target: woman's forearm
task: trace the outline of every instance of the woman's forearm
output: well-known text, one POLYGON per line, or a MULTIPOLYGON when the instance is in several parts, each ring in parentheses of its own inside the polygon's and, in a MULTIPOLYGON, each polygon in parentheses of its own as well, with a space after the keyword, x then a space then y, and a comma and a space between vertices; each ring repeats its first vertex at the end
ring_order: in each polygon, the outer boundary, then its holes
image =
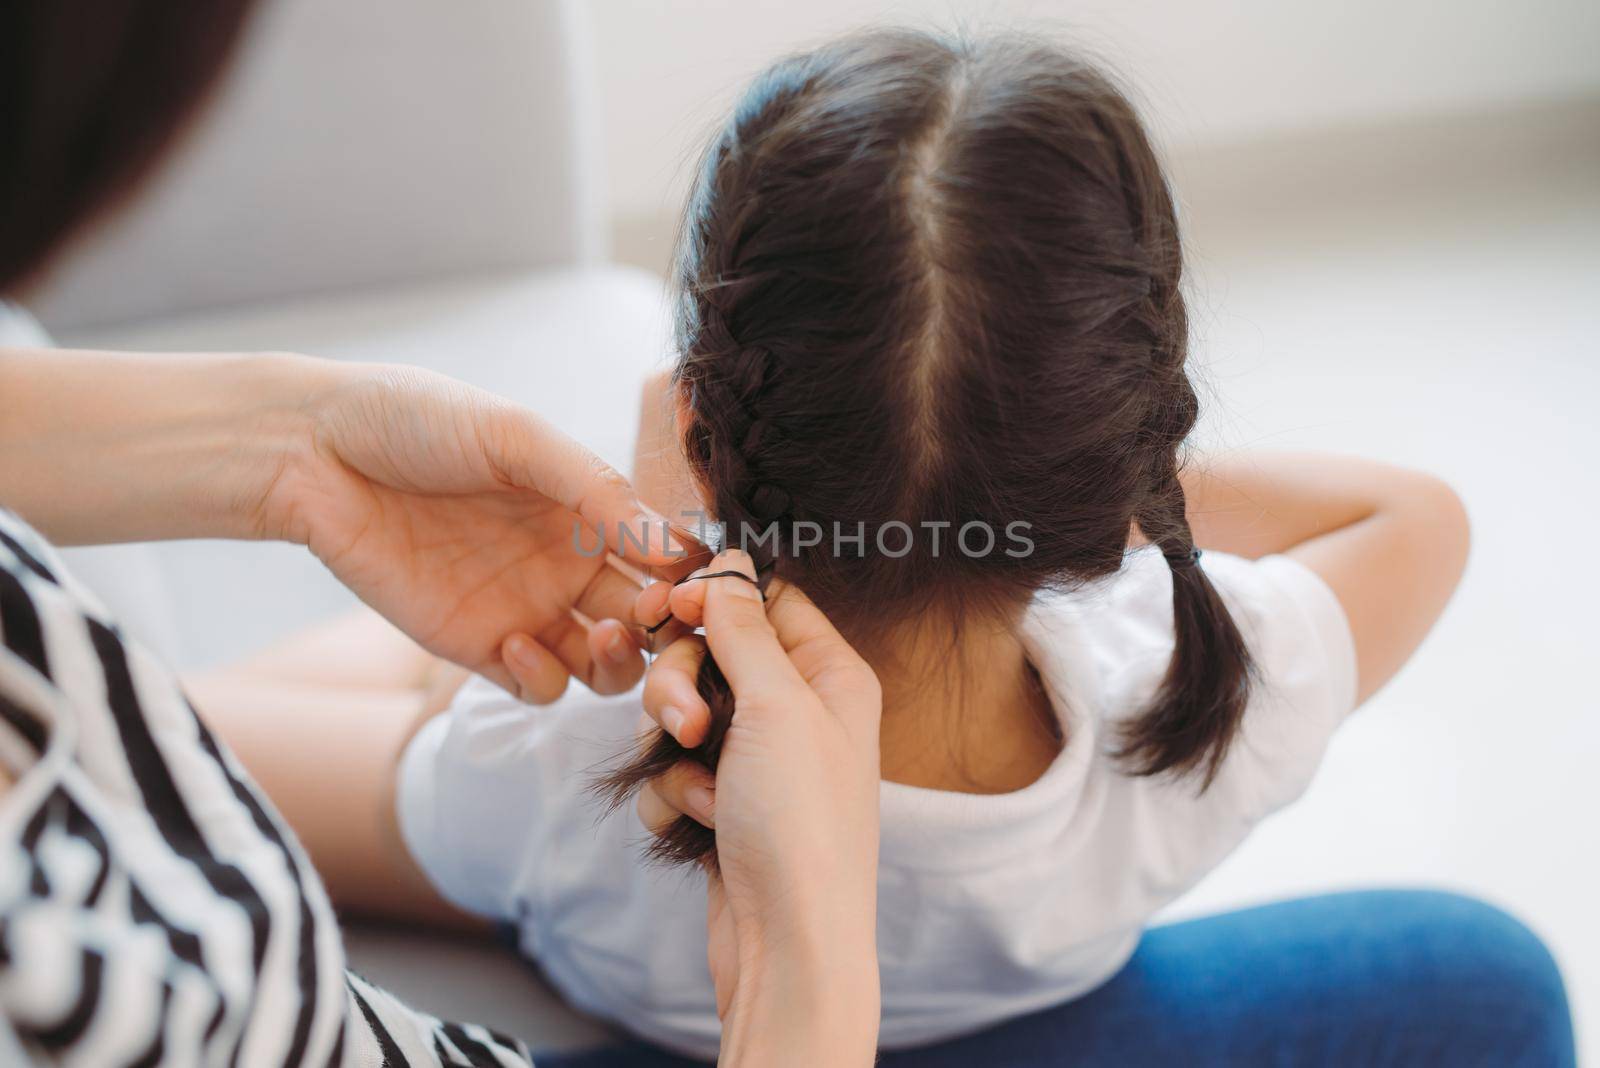
POLYGON ((304 415, 307 399, 329 386, 339 365, 303 357, 270 355, 128 354, 83 351, 0 349, 0 504, 17 511, 57 543, 74 544, 187 537, 263 537, 261 506, 291 453, 309 442, 304 415))
POLYGON ((825 962, 816 955, 785 951, 760 960, 746 959, 741 966, 739 986, 725 1020, 719 1064, 723 1068, 777 1068, 825 1065, 842 1067, 869 1066, 875 1062, 880 1010, 876 948, 865 944, 858 953, 849 953, 840 944, 830 944, 825 962))

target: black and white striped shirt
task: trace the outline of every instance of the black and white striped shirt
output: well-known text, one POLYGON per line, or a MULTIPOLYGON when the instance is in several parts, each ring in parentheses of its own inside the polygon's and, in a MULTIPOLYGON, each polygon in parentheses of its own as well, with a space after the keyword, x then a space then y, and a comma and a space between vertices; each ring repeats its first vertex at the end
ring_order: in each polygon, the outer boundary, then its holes
POLYGON ((452 1066, 528 1068, 523 1044, 480 1027, 446 1023, 407 1007, 346 969, 340 933, 326 894, 303 849, 244 770, 197 717, 168 668, 121 633, 92 596, 73 581, 41 538, 14 516, 0 509, 0 759, 12 782, 0 790, 0 1064, 314 1066, 452 1066))

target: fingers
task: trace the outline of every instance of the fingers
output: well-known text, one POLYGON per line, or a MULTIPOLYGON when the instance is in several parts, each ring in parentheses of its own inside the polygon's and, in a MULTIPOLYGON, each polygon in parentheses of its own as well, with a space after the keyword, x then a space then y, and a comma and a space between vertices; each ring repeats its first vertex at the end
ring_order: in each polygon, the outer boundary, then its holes
POLYGON ((636 594, 632 615, 641 625, 651 626, 665 619, 669 613, 669 601, 673 586, 671 582, 659 581, 647 585, 636 594))
POLYGON ((596 636, 593 631, 599 624, 574 610, 531 636, 536 642, 555 657, 573 677, 589 688, 600 693, 619 692, 631 687, 642 672, 642 660, 635 645, 632 653, 633 663, 614 662, 609 658, 621 655, 609 647, 607 640, 613 636, 609 631, 596 636))
POLYGON ((713 555, 711 551, 699 542, 694 533, 681 526, 675 525, 671 527, 674 540, 685 547, 685 553, 666 564, 652 564, 648 569, 652 577, 674 582, 698 568, 708 564, 713 555))
POLYGON ((549 704, 562 696, 570 677, 576 677, 597 694, 624 693, 638 684, 645 667, 638 643, 626 624, 614 619, 591 621, 579 613, 576 618, 567 617, 541 632, 537 637, 522 633, 511 634, 502 644, 500 662, 483 670, 483 674, 524 701, 533 704, 549 704))
POLYGON ((587 631, 586 642, 592 668, 587 680, 588 686, 598 694, 622 693, 635 687, 644 671, 645 665, 638 646, 625 625, 616 619, 604 619, 590 626, 587 631))
MULTIPOLYGON (((824 647, 832 655, 855 657, 854 651, 827 618, 799 588, 779 580, 769 583, 766 598, 766 615, 785 651, 792 652, 802 647, 824 647)), ((640 594, 638 612, 653 608, 664 596, 670 599, 669 607, 675 617, 687 625, 697 626, 703 623, 707 582, 690 582, 673 588, 659 582, 640 594)), ((701 570, 708 571, 720 569, 717 564, 701 570)))
POLYGON ((692 571, 688 577, 696 580, 667 586, 665 593, 667 609, 676 621, 691 629, 703 625, 705 600, 709 587, 705 581, 700 581, 699 577, 725 568, 714 560, 692 571))
MULTIPOLYGON (((639 589, 627 576, 610 568, 602 568, 580 596, 575 611, 535 635, 518 634, 508 637, 501 650, 505 678, 492 669, 484 673, 529 703, 550 703, 562 694, 568 676, 576 677, 598 694, 622 693, 636 686, 646 667, 641 654, 642 630, 637 636, 615 616, 632 617, 639 589)), ((661 631, 661 640, 671 640, 684 632, 682 627, 661 631)))
POLYGON ((750 577, 751 582, 732 577, 716 577, 685 585, 705 586, 703 619, 708 645, 734 692, 742 701, 797 693, 807 686, 789 659, 768 618, 760 590, 754 585, 755 573, 752 557, 740 550, 731 549, 719 554, 710 566, 710 571, 735 570, 750 577))
POLYGON ((608 565, 597 569, 593 577, 577 598, 575 607, 591 619, 609 619, 630 620, 634 618, 636 602, 646 581, 645 577, 625 563, 610 563, 615 559, 607 555, 608 565), (625 574, 623 568, 633 574, 625 574))
POLYGON ((670 582, 657 582, 645 587, 637 596, 633 610, 633 617, 637 624, 636 640, 649 652, 658 652, 665 649, 685 635, 691 633, 694 628, 671 614, 668 600, 674 585, 670 582))
POLYGON ((501 648, 501 670, 484 672, 490 679, 524 701, 533 704, 548 704, 559 698, 565 690, 569 677, 568 669, 560 660, 527 634, 513 634, 506 639, 501 648))
POLYGON ((691 761, 682 761, 667 772, 645 784, 639 792, 636 807, 638 818, 650 833, 659 834, 668 829, 679 816, 687 815, 708 827, 715 827, 715 779, 710 771, 691 761))
MULTIPOLYGON (((693 581, 674 586, 669 590, 668 607, 674 617, 687 626, 696 627, 703 625, 705 599, 709 586, 703 581, 693 581)), ((694 577, 723 569, 714 561, 692 573, 690 577, 694 577)))
MULTIPOLYGON (((713 652, 736 691, 742 683, 735 676, 744 675, 745 685, 781 684, 808 678, 804 670, 798 675, 787 654, 803 649, 808 653, 799 661, 820 667, 845 661, 860 663, 859 657, 821 612, 798 589, 779 582, 772 583, 764 606, 759 590, 752 583, 730 578, 695 579, 672 587, 660 582, 640 593, 635 612, 642 617, 660 617, 663 599, 674 618, 685 627, 705 626, 713 652), (746 670, 746 654, 756 655, 753 666, 746 670), (719 645, 729 645, 729 656, 725 657, 719 645)), ((697 576, 723 570, 737 570, 754 578, 753 560, 740 550, 728 550, 693 575, 697 576)))
MULTIPOLYGON (((794 670, 834 713, 852 721, 852 726, 874 732, 880 708, 878 682, 870 667, 800 589, 777 580, 768 586, 764 620, 794 670)), ((729 662, 718 650, 719 629, 709 621, 715 614, 708 610, 719 588, 729 588, 747 601, 759 599, 753 587, 736 579, 697 579, 672 588, 660 583, 641 594, 639 613, 660 611, 656 608, 665 597, 673 617, 687 627, 705 625, 718 661, 738 693, 751 696, 736 678, 745 666, 743 661, 729 662)), ((726 555, 694 574, 700 575, 728 568, 726 555)), ((783 671, 771 677, 773 685, 785 685, 783 671)), ((738 565, 739 570, 750 574, 748 565, 738 565)), ((730 631, 729 639, 737 641, 737 634, 730 631)), ((753 673, 760 673, 759 660, 753 673)))
POLYGON ((767 613, 781 644, 807 683, 819 689, 827 680, 843 686, 853 685, 876 689, 877 681, 870 667, 824 615, 798 587, 777 580, 769 586, 767 613))
POLYGON ((631 619, 639 592, 637 572, 625 563, 596 568, 593 577, 578 596, 573 610, 533 635, 534 640, 563 665, 566 671, 599 694, 623 693, 638 683, 645 666, 641 653, 642 636, 637 639, 619 619, 631 619))
POLYGON ((598 569, 577 600, 574 620, 550 629, 555 633, 540 634, 541 639, 547 642, 573 673, 599 694, 620 693, 632 688, 643 674, 645 664, 640 653, 645 636, 630 634, 626 625, 619 621, 633 618, 639 591, 638 580, 626 573, 634 571, 627 564, 609 564, 598 569))
POLYGON ((689 635, 673 643, 656 658, 646 678, 643 696, 644 710, 660 727, 686 748, 694 748, 704 741, 710 726, 710 711, 696 689, 696 679, 706 652, 704 640, 689 635))
POLYGON ((775 580, 769 586, 767 593, 767 615, 782 645, 790 651, 807 644, 825 643, 854 653, 834 626, 801 589, 781 580, 775 580))
POLYGON ((859 743, 876 746, 881 724, 882 706, 880 683, 874 671, 799 588, 776 582, 768 590, 768 613, 779 639, 802 678, 827 708, 851 731, 859 743))

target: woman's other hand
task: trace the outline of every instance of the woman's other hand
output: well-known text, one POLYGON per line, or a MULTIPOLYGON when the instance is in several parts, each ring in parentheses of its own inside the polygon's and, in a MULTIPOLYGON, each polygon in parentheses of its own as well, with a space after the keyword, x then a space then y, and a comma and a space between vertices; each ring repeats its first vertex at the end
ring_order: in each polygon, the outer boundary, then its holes
POLYGON ((61 545, 206 537, 287 539, 307 545, 359 596, 429 651, 490 678, 530 701, 552 701, 573 674, 603 693, 633 686, 644 669, 639 646, 619 620, 632 619, 638 586, 607 565, 604 554, 585 555, 574 546, 575 527, 605 528, 608 548, 670 577, 693 566, 664 542, 665 521, 645 510, 623 477, 528 410, 470 386, 420 369, 339 362, 289 355, 111 353, 67 350, 0 349, 0 499, 61 545), (619 526, 635 533, 632 543, 619 538, 619 526))
MULTIPOLYGON (((683 584, 672 590, 672 610, 686 625, 705 625, 705 640, 687 636, 666 649, 651 668, 644 692, 647 712, 686 745, 704 737, 704 723, 683 710, 693 703, 698 666, 708 644, 735 693, 735 709, 714 778, 687 761, 640 792, 639 814, 650 828, 663 828, 685 812, 715 828, 720 874, 709 881, 709 959, 724 1025, 723 1064, 871 1064, 880 1006, 875 942, 881 694, 875 674, 798 589, 774 582, 766 606, 753 584, 727 577, 683 584)), ((736 569, 754 577, 750 556, 733 549, 712 561, 708 571, 736 569)))
POLYGON ((666 544, 666 523, 642 507, 625 478, 527 409, 452 379, 415 368, 341 364, 285 357, 327 385, 307 392, 299 436, 260 499, 259 534, 304 543, 353 591, 429 651, 486 676, 528 701, 547 702, 560 695, 572 675, 599 692, 620 692, 636 684, 644 668, 640 647, 620 620, 632 618, 638 586, 606 563, 605 554, 584 555, 574 540, 581 525, 584 548, 592 550, 603 528, 608 549, 645 567, 683 564, 683 543, 666 544), (634 542, 620 537, 622 527, 634 533, 634 542))

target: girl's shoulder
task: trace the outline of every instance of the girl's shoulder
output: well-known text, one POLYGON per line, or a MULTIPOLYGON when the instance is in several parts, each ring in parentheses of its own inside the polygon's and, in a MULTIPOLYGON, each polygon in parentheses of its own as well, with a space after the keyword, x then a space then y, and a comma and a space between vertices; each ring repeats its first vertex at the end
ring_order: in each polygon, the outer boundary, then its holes
MULTIPOLYGON (((1248 641, 1261 682, 1310 670, 1318 674, 1330 697, 1352 706, 1355 692, 1355 651, 1347 621, 1335 595, 1314 572, 1289 557, 1276 555, 1253 560, 1218 552, 1205 552, 1201 563, 1248 641)), ((1043 593, 1035 599, 1025 626, 1032 647, 1046 656, 1071 649, 1091 660, 1103 683, 1130 676, 1163 676, 1174 647, 1172 575, 1160 553, 1148 547, 1130 551, 1122 569, 1107 578, 1070 591, 1043 593)))
MULTIPOLYGON (((1350 630, 1337 597, 1313 571, 1285 556, 1254 560, 1208 551, 1200 561, 1244 635, 1254 664, 1251 694, 1240 733, 1219 776, 1219 787, 1231 779, 1250 780, 1251 808, 1274 808, 1298 795, 1314 770, 1330 736, 1356 705, 1356 658, 1350 630)), ((1174 646, 1171 573, 1158 551, 1132 550, 1120 572, 1088 587, 1037 597, 1025 625, 1025 637, 1040 674, 1060 676, 1077 715, 1092 717, 1107 751, 1117 725, 1148 709, 1167 672, 1174 646)))

